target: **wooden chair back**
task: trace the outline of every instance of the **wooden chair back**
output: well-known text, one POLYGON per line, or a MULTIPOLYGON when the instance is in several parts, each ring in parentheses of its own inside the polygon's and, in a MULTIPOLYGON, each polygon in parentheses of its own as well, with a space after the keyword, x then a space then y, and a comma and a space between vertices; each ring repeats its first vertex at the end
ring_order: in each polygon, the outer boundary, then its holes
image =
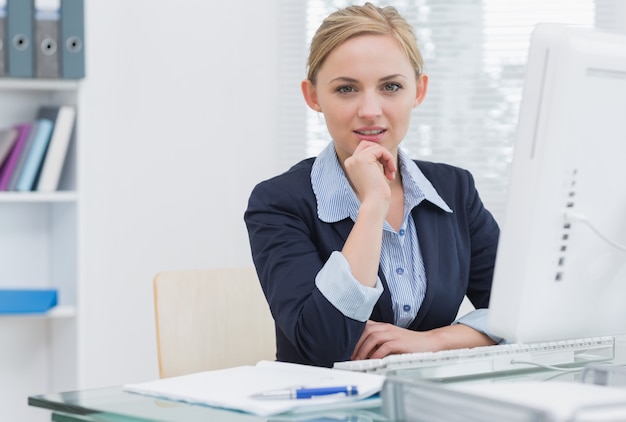
POLYGON ((159 371, 160 378, 183 375, 191 373, 256 363, 260 360, 274 360, 276 347, 274 323, 255 271, 253 267, 192 270, 164 271, 157 274, 154 279, 154 295, 159 371))

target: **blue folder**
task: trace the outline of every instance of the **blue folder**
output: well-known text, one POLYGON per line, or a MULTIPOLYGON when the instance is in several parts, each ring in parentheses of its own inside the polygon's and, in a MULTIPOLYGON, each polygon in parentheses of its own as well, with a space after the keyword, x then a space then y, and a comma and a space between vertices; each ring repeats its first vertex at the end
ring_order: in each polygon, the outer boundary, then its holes
POLYGON ((34 76, 33 23, 33 10, 34 2, 31 0, 7 0, 6 31, 6 55, 8 76, 13 77, 21 77, 30 78, 34 76))
POLYGON ((40 313, 46 312, 57 305, 57 289, 0 289, 0 314, 17 314, 40 313))
POLYGON ((85 57, 84 34, 84 0, 61 0, 60 32, 61 52, 60 60, 61 68, 61 77, 67 79, 80 79, 85 77, 85 57))

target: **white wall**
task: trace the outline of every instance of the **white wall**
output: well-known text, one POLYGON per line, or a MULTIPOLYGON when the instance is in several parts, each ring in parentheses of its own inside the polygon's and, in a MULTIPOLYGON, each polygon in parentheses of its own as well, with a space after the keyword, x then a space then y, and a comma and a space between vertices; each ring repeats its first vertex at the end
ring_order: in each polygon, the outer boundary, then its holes
POLYGON ((79 331, 79 388, 91 388, 157 378, 157 367, 151 280, 156 272, 167 269, 246 265, 251 263, 243 214, 252 185, 275 173, 277 86, 277 0, 264 1, 146 0, 90 0, 86 2, 87 77, 81 92, 80 125, 83 200, 83 289, 79 292, 81 320, 79 331))

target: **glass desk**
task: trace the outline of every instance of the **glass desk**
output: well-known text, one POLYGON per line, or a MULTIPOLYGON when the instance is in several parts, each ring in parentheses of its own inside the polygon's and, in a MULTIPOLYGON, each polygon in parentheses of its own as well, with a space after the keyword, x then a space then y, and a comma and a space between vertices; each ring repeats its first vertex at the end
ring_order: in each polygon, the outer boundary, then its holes
MULTIPOLYGON (((239 412, 158 399, 122 391, 121 387, 104 388, 31 396, 28 400, 29 405, 52 411, 51 420, 55 422, 140 422, 145 421, 174 422, 215 421, 234 422, 270 422, 274 421, 329 422, 333 421, 370 422, 387 421, 380 407, 355 408, 350 410, 332 411, 323 414, 317 413, 300 414, 291 416, 287 414, 265 418, 239 412)), ((538 380, 547 381, 554 380, 579 382, 581 372, 561 372, 545 370, 494 376, 466 380, 462 382, 498 382, 516 380, 538 380)), ((615 358, 611 364, 626 365, 626 336, 615 336, 615 358)))
POLYGON ((42 395, 29 397, 29 405, 52 410, 51 420, 55 422, 136 422, 145 421, 174 422, 217 421, 224 422, 299 421, 303 422, 326 421, 340 421, 361 422, 386 421, 379 406, 349 410, 333 411, 324 414, 316 413, 299 414, 291 416, 283 415, 268 417, 260 417, 246 413, 164 400, 123 391, 121 387, 106 388, 42 395))

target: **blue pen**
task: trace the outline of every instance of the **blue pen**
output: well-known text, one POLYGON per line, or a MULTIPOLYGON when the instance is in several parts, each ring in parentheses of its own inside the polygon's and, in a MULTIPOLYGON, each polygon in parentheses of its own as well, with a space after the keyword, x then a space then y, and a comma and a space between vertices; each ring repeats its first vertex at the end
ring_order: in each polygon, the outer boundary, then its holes
POLYGON ((268 391, 253 395, 252 398, 265 399, 309 399, 314 397, 338 394, 342 394, 347 396, 358 395, 358 390, 356 386, 330 386, 328 387, 320 387, 312 388, 302 387, 278 390, 268 391))

